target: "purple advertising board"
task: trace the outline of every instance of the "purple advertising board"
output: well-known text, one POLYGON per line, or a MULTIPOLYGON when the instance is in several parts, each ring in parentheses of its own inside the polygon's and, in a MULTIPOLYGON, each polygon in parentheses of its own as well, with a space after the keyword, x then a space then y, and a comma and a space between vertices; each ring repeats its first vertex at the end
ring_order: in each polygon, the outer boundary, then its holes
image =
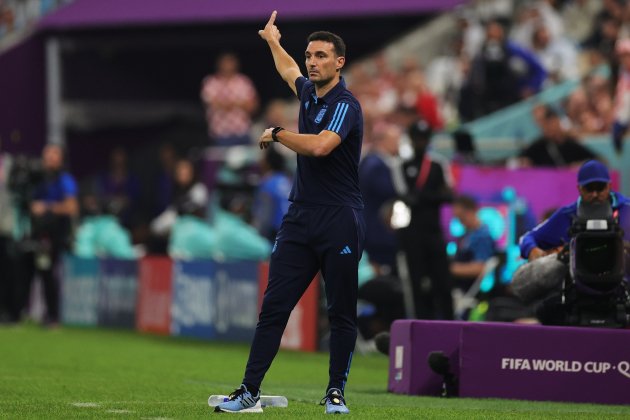
POLYGON ((555 327, 523 325, 470 323, 463 328, 461 338, 460 395, 468 397, 488 397, 618 404, 630 404, 630 330, 555 327))
POLYGON ((630 382, 630 330, 621 330, 494 323, 400 320, 392 325, 390 347, 389 392, 413 395, 438 395, 441 390, 441 378, 428 368, 427 355, 433 351, 442 351, 449 357, 452 371, 459 381, 459 393, 460 397, 521 399, 528 400, 584 402, 614 404, 630 404, 630 394, 627 390, 630 382))
POLYGON ((388 391, 413 395, 440 395, 442 388, 442 379, 429 368, 428 361, 429 354, 434 351, 442 351, 449 359, 450 365, 454 370, 453 374, 457 375, 459 366, 459 353, 461 330, 462 326, 458 323, 454 323, 446 321, 434 321, 430 323, 420 322, 413 320, 398 320, 392 325, 390 343, 390 375, 388 391))
MULTIPOLYGON (((506 187, 514 188, 518 196, 526 199, 539 221, 546 211, 567 205, 577 200, 578 195, 577 188, 577 169, 535 168, 509 169, 498 167, 462 166, 454 169, 457 191, 461 193, 472 194, 482 201, 492 199, 506 187)), ((619 175, 615 170, 611 173, 613 189, 618 191, 619 185, 619 175)))

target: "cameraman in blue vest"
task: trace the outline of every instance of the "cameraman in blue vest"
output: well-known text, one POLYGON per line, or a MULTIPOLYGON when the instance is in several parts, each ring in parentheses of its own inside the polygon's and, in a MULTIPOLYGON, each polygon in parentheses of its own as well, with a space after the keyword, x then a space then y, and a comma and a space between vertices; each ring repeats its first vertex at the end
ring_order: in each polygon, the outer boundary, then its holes
POLYGON ((59 145, 49 144, 44 149, 42 154, 43 180, 35 188, 30 207, 32 230, 32 237, 37 245, 35 250, 34 261, 35 270, 41 276, 47 310, 45 324, 54 327, 59 323, 59 281, 57 274, 56 266, 63 252, 69 249, 71 242, 72 226, 79 213, 76 181, 69 173, 64 170, 64 155, 63 150, 59 145))
POLYGON ((531 261, 558 251, 569 242, 569 230, 577 211, 580 200, 588 203, 610 201, 614 217, 619 220, 619 224, 626 230, 626 249, 630 230, 630 199, 617 192, 611 191, 611 179, 607 167, 601 162, 594 160, 589 160, 580 167, 577 178, 579 197, 577 201, 561 208, 554 212, 551 217, 521 237, 520 242, 520 249, 522 257, 531 261))

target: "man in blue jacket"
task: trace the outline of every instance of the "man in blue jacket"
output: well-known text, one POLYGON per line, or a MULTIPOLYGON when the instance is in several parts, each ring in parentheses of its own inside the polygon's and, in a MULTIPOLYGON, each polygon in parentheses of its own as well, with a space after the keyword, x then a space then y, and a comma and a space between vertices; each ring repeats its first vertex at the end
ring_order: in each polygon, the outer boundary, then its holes
POLYGON ((548 219, 521 237, 520 242, 521 257, 531 261, 554 252, 569 242, 569 230, 577 211, 580 200, 587 202, 602 202, 606 200, 610 200, 614 216, 619 216, 619 222, 622 227, 626 227, 626 241, 630 232, 628 228, 630 221, 630 199, 617 192, 611 191, 611 179, 607 167, 599 161, 589 160, 580 167, 578 174, 578 185, 579 197, 577 201, 559 209, 548 219))
POLYGON ((486 39, 480 51, 472 59, 469 72, 460 94, 460 100, 459 107, 460 115, 465 122, 488 114, 538 93, 542 88, 547 74, 539 59, 529 50, 511 42, 506 35, 504 26, 499 21, 491 21, 486 24, 486 39))

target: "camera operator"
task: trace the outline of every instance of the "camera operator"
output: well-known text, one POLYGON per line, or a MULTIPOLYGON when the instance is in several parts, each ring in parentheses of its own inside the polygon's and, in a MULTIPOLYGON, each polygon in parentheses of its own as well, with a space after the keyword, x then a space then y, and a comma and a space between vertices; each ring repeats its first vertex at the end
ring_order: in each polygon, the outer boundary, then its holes
POLYGON ((617 192, 611 191, 610 176, 605 164, 592 160, 583 164, 578 173, 578 185, 579 197, 577 201, 558 210, 547 220, 522 237, 520 243, 521 256, 531 262, 524 265, 515 273, 512 282, 512 290, 522 301, 535 303, 537 316, 540 322, 547 325, 580 325, 614 327, 624 327, 629 321, 630 297, 627 285, 628 273, 623 271, 623 259, 628 257, 628 241, 623 244, 621 236, 623 232, 620 227, 630 223, 630 200, 617 192), (589 228, 587 222, 602 222, 602 226, 589 228), (589 221, 589 214, 595 218, 589 221), (554 255, 562 251, 559 256, 554 255))
MULTIPOLYGON (((569 229, 576 214, 580 200, 589 203, 604 202, 608 200, 612 206, 613 212, 617 212, 625 206, 630 207, 630 199, 617 192, 611 191, 611 179, 607 167, 599 161, 592 160, 585 162, 580 168, 577 176, 579 197, 577 201, 559 209, 547 220, 522 236, 520 240, 521 257, 532 261, 558 251, 569 242, 569 229)), ((620 216, 624 217, 624 212, 620 212, 620 216)))
POLYGON ((52 144, 45 146, 42 155, 42 161, 44 173, 44 179, 35 187, 30 207, 30 211, 32 227, 32 237, 36 244, 34 265, 37 273, 41 276, 44 292, 47 311, 45 322, 53 326, 57 324, 59 316, 59 287, 56 272, 56 266, 62 252, 70 246, 72 223, 78 215, 77 186, 73 177, 63 169, 63 151, 60 146, 52 144))

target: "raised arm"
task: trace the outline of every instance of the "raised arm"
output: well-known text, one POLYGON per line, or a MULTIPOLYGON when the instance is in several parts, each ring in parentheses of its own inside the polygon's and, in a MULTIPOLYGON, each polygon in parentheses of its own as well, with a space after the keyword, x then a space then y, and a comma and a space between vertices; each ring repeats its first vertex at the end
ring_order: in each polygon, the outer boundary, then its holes
POLYGON ((258 31, 259 35, 268 43, 273 57, 276 68, 279 74, 297 96, 298 95, 295 84, 296 79, 302 75, 298 65, 295 61, 284 49, 280 44, 280 40, 281 36, 280 32, 274 23, 278 11, 273 11, 269 20, 264 29, 258 31))

